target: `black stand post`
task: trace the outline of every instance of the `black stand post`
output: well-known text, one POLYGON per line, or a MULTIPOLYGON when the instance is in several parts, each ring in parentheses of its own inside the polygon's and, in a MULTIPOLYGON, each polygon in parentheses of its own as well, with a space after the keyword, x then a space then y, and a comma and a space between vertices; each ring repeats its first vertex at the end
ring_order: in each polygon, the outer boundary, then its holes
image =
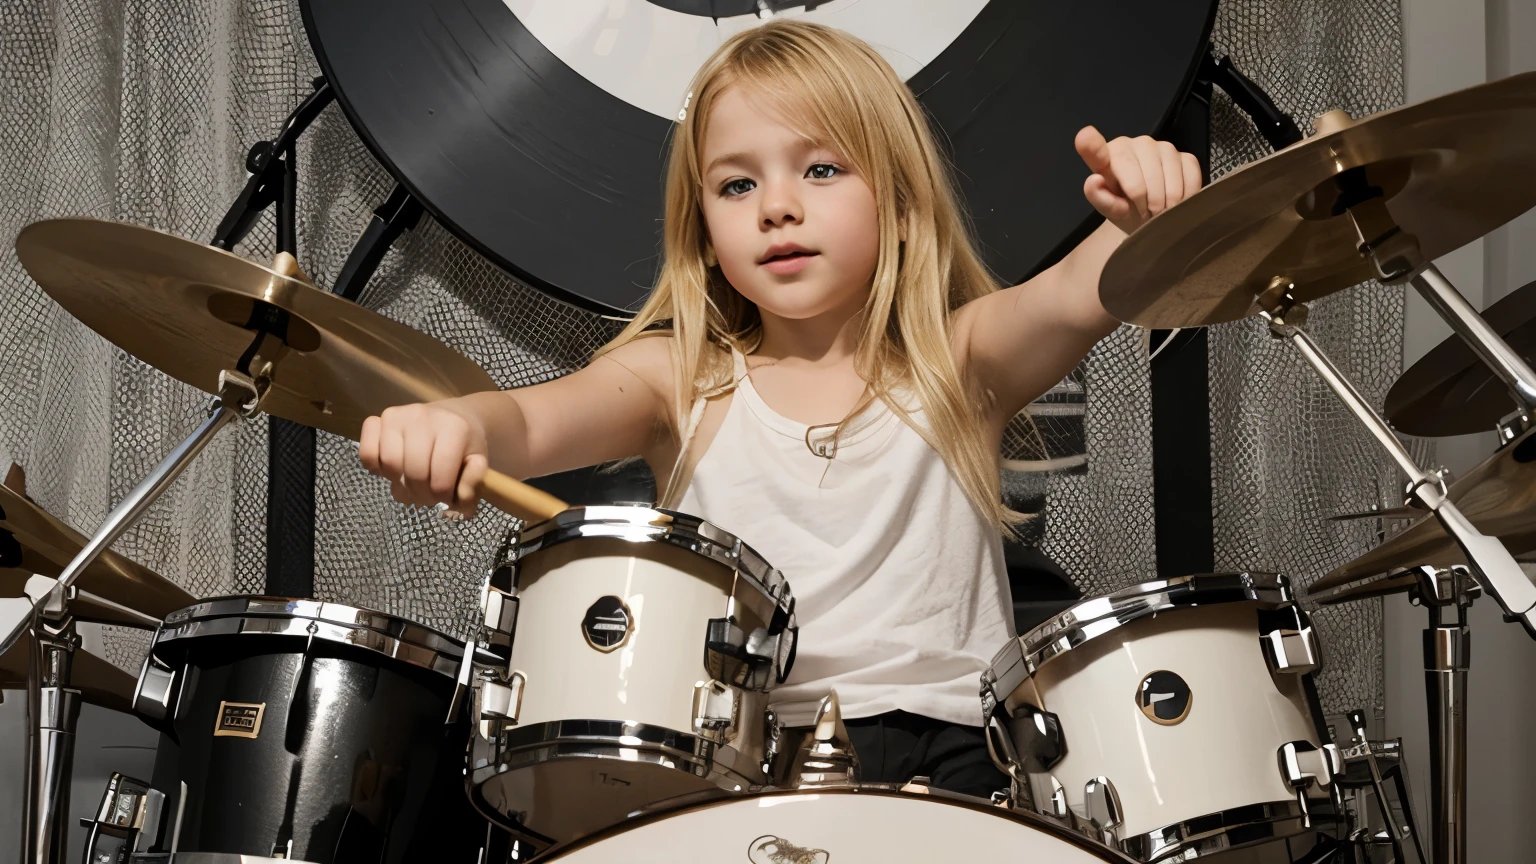
MULTIPOLYGON (((269 417, 267 525, 265 593, 278 596, 309 597, 314 593, 315 531, 316 430, 278 417, 269 417)), ((276 202, 276 253, 285 251, 297 257, 296 199, 297 195, 296 140, 334 97, 334 92, 324 78, 316 78, 313 91, 289 117, 277 139, 256 143, 247 154, 247 167, 251 175, 241 193, 219 225, 211 245, 230 251, 250 232, 261 212, 276 202)), ((349 300, 356 301, 394 240, 419 222, 423 206, 399 184, 379 208, 339 273, 333 292, 349 300)))

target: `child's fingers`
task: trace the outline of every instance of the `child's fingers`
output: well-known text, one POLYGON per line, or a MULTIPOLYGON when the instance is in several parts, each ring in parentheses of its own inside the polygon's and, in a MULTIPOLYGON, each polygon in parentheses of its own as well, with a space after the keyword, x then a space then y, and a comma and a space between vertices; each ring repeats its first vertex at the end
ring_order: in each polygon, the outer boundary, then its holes
POLYGON ((1174 206, 1195 190, 1185 188, 1183 169, 1178 151, 1170 142, 1160 141, 1157 145, 1164 180, 1165 194, 1165 209, 1174 206))
POLYGON ((468 444, 468 431, 463 425, 448 423, 438 434, 433 446, 428 483, 434 502, 453 503, 455 490, 458 483, 468 444))
POLYGON ((411 494, 411 502, 419 506, 424 506, 436 503, 430 484, 430 475, 432 463, 432 454, 437 437, 436 430, 412 423, 404 432, 404 464, 402 474, 404 484, 411 494))
POLYGON ((477 509, 479 497, 479 487, 488 469, 488 460, 483 454, 471 454, 464 458, 458 480, 453 507, 467 517, 472 516, 477 509))
POLYGON ((1180 161, 1184 177, 1185 198, 1191 196, 1201 188, 1203 184, 1202 172, 1199 160, 1191 153, 1179 153, 1180 161))
POLYGON ((367 471, 375 474, 379 474, 379 435, 381 422, 378 416, 370 416, 364 421, 359 439, 358 451, 361 462, 367 471))
POLYGON ((1111 153, 1105 137, 1092 125, 1085 127, 1078 132, 1074 140, 1074 145, 1079 155, 1092 173, 1107 176, 1111 175, 1111 153))
POLYGON ((1105 178, 1098 174, 1093 174, 1084 183, 1084 194, 1091 205, 1103 216, 1113 222, 1123 220, 1131 214, 1131 206, 1124 198, 1109 190, 1105 178))
POLYGON ((1141 163, 1130 140, 1125 138, 1118 138, 1110 143, 1113 167, 1112 174, 1105 176, 1112 192, 1117 187, 1120 194, 1128 203, 1132 210, 1144 217, 1147 215, 1147 179, 1141 168, 1141 163))
POLYGON ((1141 136, 1132 140, 1130 148, 1133 153, 1142 176, 1145 190, 1141 200, 1140 213, 1145 218, 1160 212, 1166 207, 1167 201, 1164 172, 1157 142, 1148 136, 1141 136))

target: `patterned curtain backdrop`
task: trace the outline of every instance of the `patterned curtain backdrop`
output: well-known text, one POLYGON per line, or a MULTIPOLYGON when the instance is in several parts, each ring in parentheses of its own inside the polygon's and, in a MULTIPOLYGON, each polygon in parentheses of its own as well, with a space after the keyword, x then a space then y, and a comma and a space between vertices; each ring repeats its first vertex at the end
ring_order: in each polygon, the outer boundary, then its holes
MULTIPOLYGON (((0 0, 0 309, 0 448, 26 467, 30 493, 42 505, 88 533, 129 489, 203 418, 208 398, 125 355, 79 325, 25 275, 10 243, 22 226, 45 217, 84 215, 139 223, 205 242, 243 184, 245 149, 273 135, 319 74, 293 0, 0 0)), ((1380 460, 1297 361, 1249 323, 1214 330, 1211 360, 1219 563, 1222 567, 1276 569, 1307 579, 1366 546, 1369 528, 1326 526, 1319 517, 1376 502, 1394 485, 1380 460)), ((1143 333, 1125 327, 1098 347, 1078 375, 1087 391, 1083 428, 1088 469, 1008 477, 1009 496, 1045 498, 1034 538, 1090 594, 1119 588, 1154 574, 1148 368, 1143 333)), ((317 457, 317 596, 406 616, 461 635, 480 573, 511 520, 492 513, 458 524, 391 503, 386 487, 360 470, 350 443, 321 433, 317 457)), ((617 330, 618 323, 556 303, 491 266, 426 217, 391 252, 359 302, 437 337, 481 363, 502 386, 530 385, 571 371, 617 330)), ((1396 0, 1230 0, 1222 5, 1215 40, 1286 109, 1305 118, 1337 103, 1362 114, 1401 100, 1400 43, 1396 0)), ((261 590, 265 547, 266 423, 249 421, 227 429, 116 548, 202 596, 261 590)), ((299 141, 299 261, 322 286, 333 281, 353 243, 394 184, 332 105, 299 141)), ((1401 292, 1376 289, 1318 304, 1316 332, 1365 392, 1379 397, 1398 368, 1401 292)), ((1331 635, 1326 693, 1331 709, 1378 699, 1379 610, 1363 607, 1321 616, 1331 635)), ((1213 128, 1220 171, 1262 154, 1257 138, 1225 101, 1217 101, 1213 128)), ((136 671, 145 635, 113 630, 106 639, 112 659, 136 671)), ((265 262, 275 241, 269 214, 237 252, 265 262)))
MULTIPOLYGON (((1330 516, 1401 502, 1402 482, 1395 468, 1291 345, 1272 338, 1262 320, 1253 319, 1212 327, 1209 336, 1216 568, 1282 571, 1303 586, 1377 543, 1373 520, 1329 522, 1330 516)), ((1334 107, 1359 117, 1397 106, 1404 100, 1399 0, 1231 0, 1220 5, 1212 41, 1309 133, 1312 118, 1334 107)), ((1332 360, 1377 407, 1401 370, 1404 290, 1370 283, 1314 303, 1307 329, 1332 360)), ((1326 656, 1318 684, 1326 711, 1383 707, 1382 613, 1379 599, 1313 611, 1326 656)), ((1212 175, 1217 177, 1270 151, 1246 117, 1219 91, 1212 107, 1212 175)), ((1427 443, 1417 442, 1418 455, 1427 455, 1427 443)))

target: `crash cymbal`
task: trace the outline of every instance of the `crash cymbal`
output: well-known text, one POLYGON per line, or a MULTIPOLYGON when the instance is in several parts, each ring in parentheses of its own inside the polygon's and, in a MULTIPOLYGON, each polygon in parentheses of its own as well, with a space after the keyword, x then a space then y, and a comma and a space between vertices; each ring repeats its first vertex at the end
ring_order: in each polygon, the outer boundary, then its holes
MULTIPOLYGON (((1448 490, 1449 498, 1480 532, 1500 538, 1511 554, 1521 557, 1536 550, 1536 429, 1529 430, 1451 485, 1448 490)), ((1411 566, 1430 565, 1441 567, 1467 563, 1459 548, 1431 514, 1425 515, 1374 549, 1349 562, 1308 586, 1311 592, 1328 591, 1375 575, 1411 566)))
POLYGON ((35 223, 22 230, 15 243, 21 263, 45 291, 80 321, 122 349, 185 383, 211 393, 218 391, 219 372, 235 368, 257 335, 252 322, 274 312, 288 352, 273 351, 272 385, 261 407, 268 413, 356 440, 365 418, 392 406, 496 389, 493 380, 476 363, 429 336, 305 282, 224 251, 147 228, 90 219, 59 219, 35 223))
POLYGON ((1254 298, 1278 279, 1293 284, 1292 297, 1302 303, 1377 277, 1371 260, 1359 253, 1356 227, 1339 202, 1363 190, 1378 189, 1393 223, 1416 239, 1423 262, 1431 261, 1487 233, 1536 205, 1536 73, 1526 73, 1384 112, 1346 126, 1346 118, 1320 118, 1318 135, 1238 169, 1149 221, 1124 241, 1107 262, 1099 284, 1103 306, 1118 319, 1150 328, 1192 327, 1235 320, 1262 312, 1254 298))
MULTIPOLYGON (((0 530, 11 533, 20 548, 21 560, 10 567, 0 568, 0 591, 9 596, 21 596, 27 580, 34 574, 56 578, 84 545, 87 538, 25 497, 22 491, 0 484, 0 530)), ((155 619, 161 619, 172 611, 193 604, 196 598, 164 577, 108 549, 86 569, 75 584, 82 591, 155 619)), ((129 615, 118 615, 104 622, 145 627, 141 620, 129 615)), ((109 616, 111 608, 103 606, 99 613, 109 616)), ((96 615, 81 615, 91 620, 103 620, 96 615)))
MULTIPOLYGON (((1517 405, 1507 388, 1486 364, 1479 360, 1463 338, 1453 334, 1430 351, 1399 377, 1386 396, 1383 412, 1396 428, 1405 433, 1420 436, 1450 436, 1491 430, 1499 420, 1512 412, 1517 405)), ((1508 294, 1481 314, 1518 355, 1530 362, 1536 354, 1536 281, 1508 294)))

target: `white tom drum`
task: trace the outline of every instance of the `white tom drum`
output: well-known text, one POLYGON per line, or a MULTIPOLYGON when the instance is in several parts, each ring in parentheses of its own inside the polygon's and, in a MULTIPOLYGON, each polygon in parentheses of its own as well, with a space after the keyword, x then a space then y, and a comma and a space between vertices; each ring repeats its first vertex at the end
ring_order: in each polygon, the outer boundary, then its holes
POLYGON ((777 728, 767 707, 768 692, 788 676, 796 640, 792 595, 784 577, 742 541, 700 519, 651 507, 620 505, 571 509, 512 538, 487 590, 484 640, 507 659, 504 666, 481 670, 475 688, 479 723, 468 754, 471 796, 483 812, 536 850, 578 838, 617 823, 636 811, 686 796, 725 795, 765 784, 777 728))
POLYGON ((891 864, 897 862, 1021 861, 1042 864, 1098 864, 1128 859, 1044 819, 979 800, 935 791, 916 793, 887 786, 854 786, 840 788, 774 792, 736 797, 679 810, 610 831, 544 859, 569 864, 771 864, 891 864))
POLYGON ((1183 860, 1299 834, 1328 802, 1329 785, 1339 769, 1338 749, 1326 739, 1310 675, 1320 664, 1319 648, 1306 614, 1295 605, 1284 576, 1245 573, 1200 575, 1146 583, 1079 604, 1004 646, 982 677, 982 701, 995 760, 1015 779, 1015 797, 1020 805, 1062 820, 1144 861, 1183 860))

